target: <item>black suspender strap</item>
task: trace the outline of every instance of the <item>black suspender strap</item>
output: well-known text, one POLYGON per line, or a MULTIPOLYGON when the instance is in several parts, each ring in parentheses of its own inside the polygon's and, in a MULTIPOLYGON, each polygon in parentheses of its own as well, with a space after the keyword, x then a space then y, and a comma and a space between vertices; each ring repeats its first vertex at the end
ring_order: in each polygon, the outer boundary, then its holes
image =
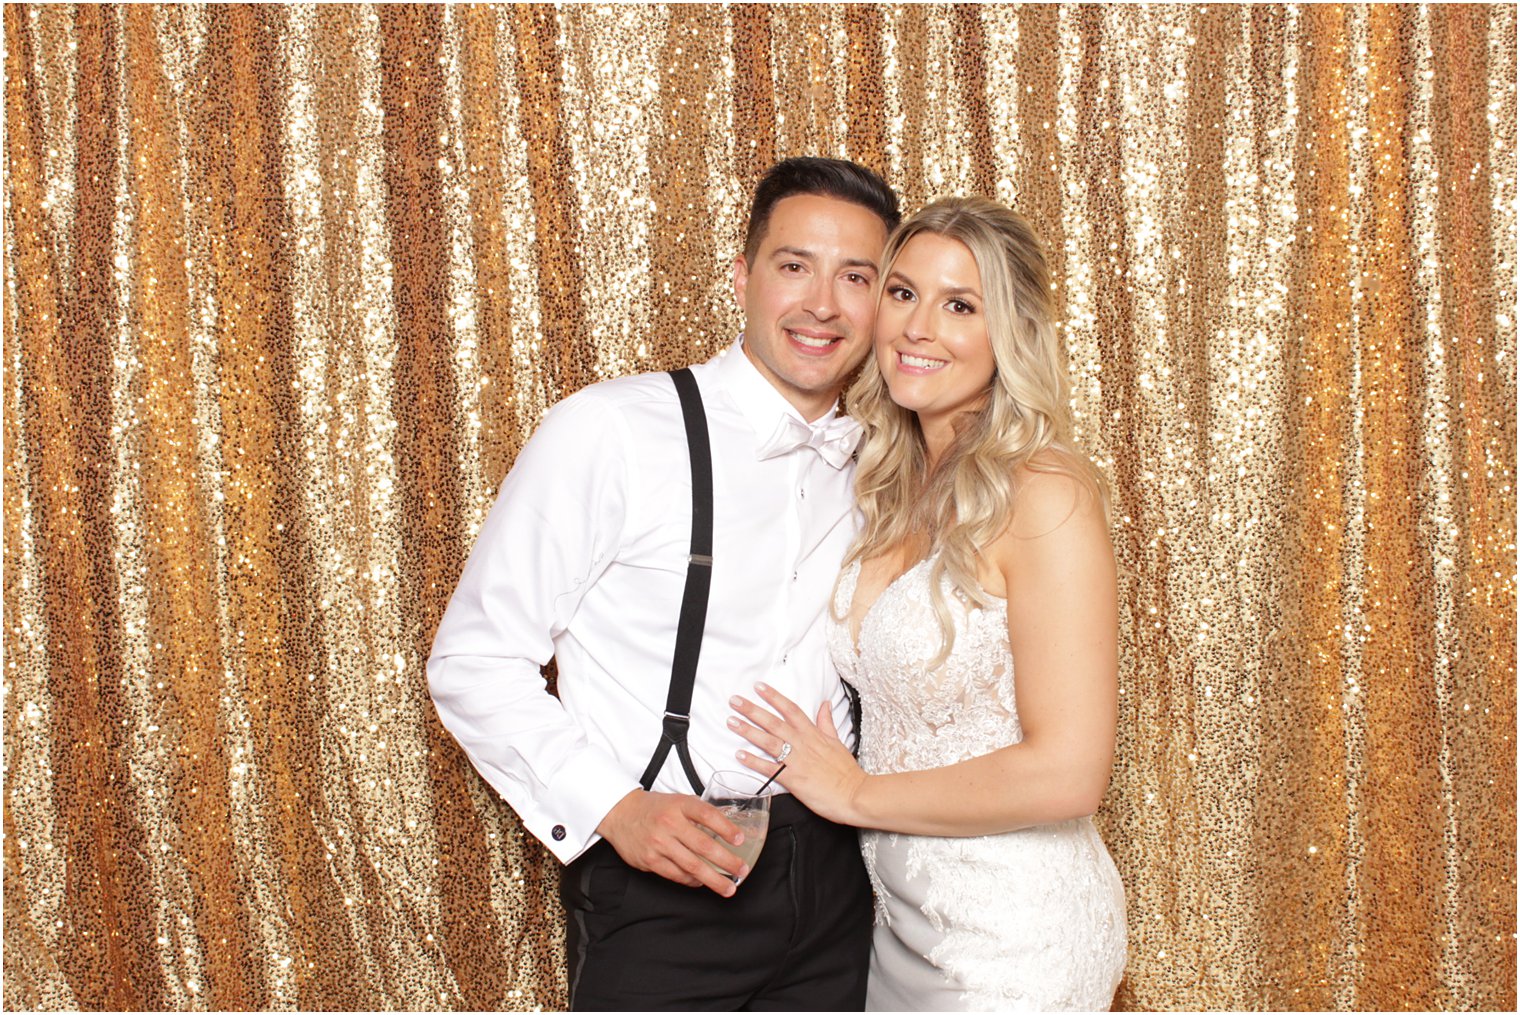
POLYGON ((691 785, 698 795, 704 789, 692 763, 687 742, 691 705, 711 583, 713 524, 713 486, 710 442, 700 393, 690 369, 671 371, 680 400, 688 445, 692 479, 692 527, 688 570, 678 622, 673 662, 660 740, 639 783, 649 791, 673 746, 691 785))
POLYGON ((841 684, 846 692, 853 728, 854 739, 851 748, 852 755, 858 759, 862 735, 862 708, 859 692, 848 682, 841 679, 841 684))

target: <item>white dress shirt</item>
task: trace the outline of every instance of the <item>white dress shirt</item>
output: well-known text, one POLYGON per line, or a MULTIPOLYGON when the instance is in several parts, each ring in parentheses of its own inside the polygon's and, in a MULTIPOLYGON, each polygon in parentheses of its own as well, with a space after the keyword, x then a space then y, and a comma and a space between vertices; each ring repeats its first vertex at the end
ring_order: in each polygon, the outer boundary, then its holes
MULTIPOLYGON (((428 664, 429 686, 441 719, 484 777, 560 860, 567 863, 596 841, 599 821, 637 784, 659 741, 690 546, 692 504, 690 466, 678 397, 666 373, 604 381, 554 405, 505 480, 439 627, 428 664), (559 698, 548 694, 539 668, 556 657, 559 698)), ((826 651, 824 610, 856 524, 852 493, 853 463, 832 466, 815 447, 802 446, 777 454, 763 445, 781 430, 805 421, 735 345, 710 362, 691 368, 703 397, 712 448, 715 507, 712 585, 691 710, 689 748, 699 776, 740 767, 734 752, 750 745, 726 727, 733 693, 756 699, 752 685, 763 679, 813 716, 825 700, 846 743, 852 734, 846 693, 826 651)), ((673 749, 653 787, 656 791, 692 792, 673 749)))

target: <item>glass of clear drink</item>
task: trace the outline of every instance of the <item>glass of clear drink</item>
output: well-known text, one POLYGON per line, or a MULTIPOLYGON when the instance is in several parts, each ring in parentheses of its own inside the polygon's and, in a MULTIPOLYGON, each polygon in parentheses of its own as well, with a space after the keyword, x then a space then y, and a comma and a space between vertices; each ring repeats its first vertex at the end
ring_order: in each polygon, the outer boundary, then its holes
MULTIPOLYGON (((740 857, 752 871, 764 843, 768 830, 771 796, 757 795, 756 791, 765 785, 766 780, 751 772, 717 771, 710 777, 702 794, 702 799, 722 811, 725 817, 739 828, 743 835, 743 842, 736 846, 714 835, 720 844, 740 857)), ((726 877, 732 876, 713 865, 726 877)), ((736 884, 743 879, 733 878, 736 884)))

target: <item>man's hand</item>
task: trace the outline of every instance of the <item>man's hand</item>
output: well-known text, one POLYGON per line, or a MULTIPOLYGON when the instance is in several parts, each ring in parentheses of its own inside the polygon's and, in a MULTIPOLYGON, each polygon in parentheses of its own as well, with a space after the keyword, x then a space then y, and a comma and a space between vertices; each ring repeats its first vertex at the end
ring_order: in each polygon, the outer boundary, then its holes
POLYGON ((724 897, 733 896, 737 885, 707 864, 708 860, 739 879, 749 873, 749 867, 712 837, 707 830, 738 846, 743 834, 716 808, 692 795, 648 792, 640 789, 628 793, 604 818, 596 829, 629 865, 691 887, 706 887, 724 897))

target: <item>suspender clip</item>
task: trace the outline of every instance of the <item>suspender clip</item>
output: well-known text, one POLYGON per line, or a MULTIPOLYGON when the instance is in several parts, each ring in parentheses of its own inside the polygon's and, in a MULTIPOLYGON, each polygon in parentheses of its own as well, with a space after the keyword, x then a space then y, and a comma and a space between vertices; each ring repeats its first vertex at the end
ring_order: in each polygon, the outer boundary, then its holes
POLYGON ((662 724, 662 730, 665 738, 674 744, 680 744, 685 742, 689 728, 690 720, 689 715, 679 715, 666 711, 662 724))

